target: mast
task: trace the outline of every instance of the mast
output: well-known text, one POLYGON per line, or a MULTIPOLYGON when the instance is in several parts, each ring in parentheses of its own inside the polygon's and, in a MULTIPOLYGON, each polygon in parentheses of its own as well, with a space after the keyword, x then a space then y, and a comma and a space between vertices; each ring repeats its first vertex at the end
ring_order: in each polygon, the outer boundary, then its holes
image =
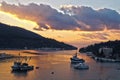
POLYGON ((18 53, 18 62, 22 62, 20 60, 20 53, 18 53))
POLYGON ((77 57, 77 49, 76 52, 75 56, 77 57))
POLYGON ((78 50, 77 48, 75 55, 76 58, 78 54, 78 52, 79 48, 78 50))

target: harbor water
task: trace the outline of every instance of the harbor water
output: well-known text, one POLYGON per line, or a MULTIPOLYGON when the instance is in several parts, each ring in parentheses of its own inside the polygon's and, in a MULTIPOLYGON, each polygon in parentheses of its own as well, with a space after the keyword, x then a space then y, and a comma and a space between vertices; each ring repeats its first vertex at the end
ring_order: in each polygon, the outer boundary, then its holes
MULTIPOLYGON (((11 54, 18 55, 18 53, 21 53, 21 56, 26 56, 31 57, 31 59, 28 63, 30 64, 28 65, 34 65, 34 70, 33 70, 26 72, 12 72, 11 67, 13 64, 17 59, 17 58, 8 59, 4 60, 0 60, 0 80, 120 80, 120 75, 119 77, 120 71, 120 63, 102 63, 94 61, 94 60, 85 54, 81 53, 78 55, 79 57, 84 59, 86 64, 89 65, 89 69, 87 70, 77 70, 72 67, 75 65, 70 63, 70 59, 72 56, 76 51, 72 50, 64 51, 38 51, 30 50, 30 52, 29 53, 22 50, 1 50, 0 53, 4 52, 7 53, 11 54), (39 54, 34 54, 34 52, 37 53, 39 54)), ((24 62, 24 59, 21 60, 24 62)))

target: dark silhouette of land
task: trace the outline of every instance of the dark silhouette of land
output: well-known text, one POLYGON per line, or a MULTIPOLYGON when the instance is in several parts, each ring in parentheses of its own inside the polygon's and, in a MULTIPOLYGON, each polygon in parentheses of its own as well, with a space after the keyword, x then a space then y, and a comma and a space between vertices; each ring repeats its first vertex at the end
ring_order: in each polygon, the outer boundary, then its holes
POLYGON ((62 42, 59 42, 53 39, 47 38, 44 37, 30 31, 14 26, 10 26, 2 23, 0 23, 0 49, 25 49, 23 48, 31 49, 46 48, 59 48, 67 50, 72 50, 77 48, 71 45, 66 44, 62 42))
POLYGON ((99 57, 103 55, 101 54, 99 54, 99 49, 103 47, 106 47, 114 49, 113 50, 111 57, 112 58, 114 58, 119 57, 120 59, 120 40, 116 40, 114 41, 103 42, 96 44, 90 45, 86 47, 81 48, 79 51, 82 52, 91 52, 95 55, 99 57))

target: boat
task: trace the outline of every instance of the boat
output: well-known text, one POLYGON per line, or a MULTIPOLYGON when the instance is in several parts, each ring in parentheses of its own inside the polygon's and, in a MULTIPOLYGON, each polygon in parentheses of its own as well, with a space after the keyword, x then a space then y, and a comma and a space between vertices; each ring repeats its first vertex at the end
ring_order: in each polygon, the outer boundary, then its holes
POLYGON ((6 59, 13 58, 15 56, 10 54, 4 53, 0 53, 0 59, 3 59, 1 60, 6 59))
POLYGON ((81 59, 77 57, 77 51, 76 54, 75 53, 71 59, 70 57, 71 63, 84 63, 86 61, 83 59, 81 59))
POLYGON ((85 70, 89 69, 89 66, 87 64, 83 63, 79 63, 73 66, 75 67, 73 68, 81 70, 85 70))
MULTIPOLYGON (((19 60, 14 62, 13 66, 11 66, 13 72, 14 71, 27 71, 35 69, 34 68, 34 66, 28 64, 28 60, 26 56, 25 62, 20 61, 20 58, 19 60)), ((31 58, 30 56, 29 61, 31 58)))
POLYGON ((113 59, 105 58, 97 57, 92 58, 99 62, 120 62, 120 60, 113 59))

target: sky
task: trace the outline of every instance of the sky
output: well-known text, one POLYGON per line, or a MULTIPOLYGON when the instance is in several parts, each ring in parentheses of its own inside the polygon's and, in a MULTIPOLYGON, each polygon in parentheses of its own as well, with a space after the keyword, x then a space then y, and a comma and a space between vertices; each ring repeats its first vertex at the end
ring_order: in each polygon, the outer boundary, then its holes
POLYGON ((116 0, 117 1, 109 0, 62 0, 15 0, 0 0, 0 22, 14 26, 18 26, 34 32, 45 37, 52 38, 66 43, 71 44, 77 47, 81 47, 86 46, 90 44, 102 42, 105 42, 111 40, 120 40, 119 36, 120 34, 120 10, 119 5, 120 1, 116 0))

